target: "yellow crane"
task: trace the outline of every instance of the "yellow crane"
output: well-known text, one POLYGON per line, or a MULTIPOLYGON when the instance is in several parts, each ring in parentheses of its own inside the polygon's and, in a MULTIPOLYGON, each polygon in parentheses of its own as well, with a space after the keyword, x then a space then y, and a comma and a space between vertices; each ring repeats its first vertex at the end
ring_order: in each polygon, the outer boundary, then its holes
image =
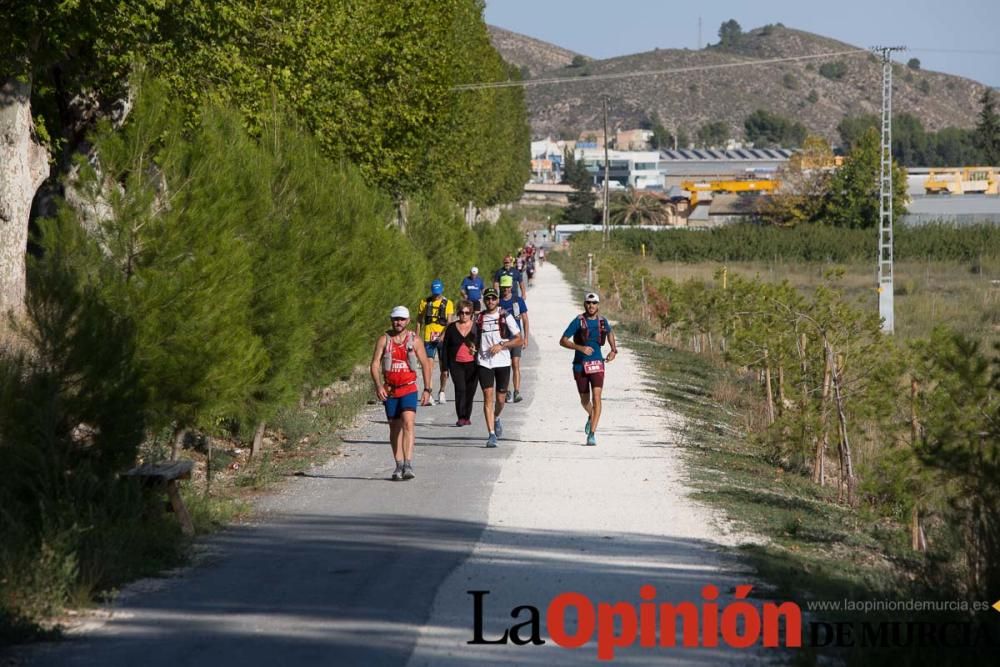
POLYGON ((925 182, 925 191, 928 195, 939 194, 966 194, 973 193, 998 195, 998 181, 995 169, 991 167, 964 167, 952 169, 931 169, 925 182))
POLYGON ((679 187, 691 193, 690 203, 693 208, 698 204, 698 192, 707 192, 737 193, 748 192, 761 192, 772 193, 779 187, 779 180, 773 179, 734 179, 699 181, 682 181, 679 187))

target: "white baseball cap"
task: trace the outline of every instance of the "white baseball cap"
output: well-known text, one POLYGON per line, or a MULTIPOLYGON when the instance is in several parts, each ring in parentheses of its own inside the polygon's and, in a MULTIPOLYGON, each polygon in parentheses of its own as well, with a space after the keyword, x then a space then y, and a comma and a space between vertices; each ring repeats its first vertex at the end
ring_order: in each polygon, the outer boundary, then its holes
POLYGON ((586 302, 592 302, 599 303, 601 298, 595 293, 591 292, 586 294, 584 300, 586 302))
POLYGON ((390 318, 403 318, 410 319, 410 314, 408 308, 404 306, 400 305, 393 308, 390 314, 390 318))
POLYGON ((471 266, 470 273, 473 274, 477 274, 479 271, 478 267, 474 266, 472 268, 471 266))

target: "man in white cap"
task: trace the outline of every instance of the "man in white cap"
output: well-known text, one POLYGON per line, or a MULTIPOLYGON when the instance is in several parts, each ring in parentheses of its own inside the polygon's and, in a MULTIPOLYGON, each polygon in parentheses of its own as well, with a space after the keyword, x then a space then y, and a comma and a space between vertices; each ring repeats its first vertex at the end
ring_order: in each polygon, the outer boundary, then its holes
POLYGON ((418 339, 414 331, 407 329, 410 318, 409 310, 404 306, 396 306, 390 313, 391 328, 377 339, 370 367, 370 371, 378 400, 383 402, 390 432, 390 442, 396 466, 392 476, 392 481, 407 480, 415 477, 412 464, 415 441, 415 413, 417 408, 419 391, 417 381, 416 365, 420 365, 425 388, 420 400, 420 405, 431 405, 431 367, 423 345, 418 339))
POLYGON ((472 302, 474 312, 479 312, 482 307, 482 292, 484 288, 484 284, 482 279, 479 275, 479 268, 473 265, 470 270, 470 274, 464 278, 461 284, 460 289, 463 298, 472 302))
POLYGON ((587 437, 586 444, 592 446, 596 445, 596 433, 601 415, 602 405, 601 399, 605 372, 605 360, 602 353, 602 346, 608 341, 611 348, 607 358, 608 363, 616 358, 618 351, 614 334, 608 321, 598 313, 600 298, 595 292, 587 293, 584 299, 584 312, 576 317, 565 330, 560 342, 561 346, 575 351, 572 369, 582 406, 589 415, 584 429, 587 437))

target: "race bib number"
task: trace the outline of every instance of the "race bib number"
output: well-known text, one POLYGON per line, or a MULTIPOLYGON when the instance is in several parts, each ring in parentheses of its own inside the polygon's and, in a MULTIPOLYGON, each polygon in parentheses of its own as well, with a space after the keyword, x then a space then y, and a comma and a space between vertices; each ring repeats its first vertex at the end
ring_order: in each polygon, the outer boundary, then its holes
POLYGON ((605 370, 605 366, 604 361, 601 360, 583 361, 583 369, 585 374, 603 373, 605 370))

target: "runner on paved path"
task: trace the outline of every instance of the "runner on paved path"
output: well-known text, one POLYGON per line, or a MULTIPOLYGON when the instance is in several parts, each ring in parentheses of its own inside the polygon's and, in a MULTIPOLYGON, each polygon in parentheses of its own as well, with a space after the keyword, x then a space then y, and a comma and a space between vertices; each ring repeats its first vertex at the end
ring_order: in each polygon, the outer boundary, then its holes
POLYGON ((406 306, 397 306, 390 313, 391 328, 377 339, 370 367, 370 371, 378 399, 384 403, 385 413, 389 424, 390 442, 396 467, 392 475, 392 481, 409 480, 415 476, 412 466, 415 441, 415 418, 418 394, 416 364, 420 365, 425 386, 420 405, 431 405, 431 364, 415 333, 407 328, 410 315, 406 306))
POLYGON ((587 436, 586 444, 592 446, 596 445, 596 433, 601 416, 602 404, 601 398, 605 372, 605 362, 602 352, 602 347, 606 342, 610 343, 611 349, 607 358, 607 362, 614 361, 618 351, 614 334, 608 321, 598 313, 600 297, 594 292, 586 294, 584 301, 585 311, 574 319, 565 330, 560 341, 561 346, 575 351, 572 368, 581 403, 588 415, 584 430, 587 436))
POLYGON ((489 288, 484 291, 484 311, 479 314, 477 321, 479 336, 477 359, 479 382, 483 392, 485 421, 488 431, 487 448, 497 447, 498 439, 503 436, 503 428, 499 417, 503 410, 510 377, 511 365, 510 349, 522 343, 519 326, 511 315, 500 310, 498 293, 495 289, 489 288))
MULTIPOLYGON (((434 360, 438 353, 441 343, 441 337, 447 325, 454 317, 454 304, 443 295, 444 287, 441 279, 435 279, 431 284, 431 294, 420 302, 418 310, 417 335, 422 335, 426 354, 433 369, 434 360)), ((438 397, 438 403, 446 403, 445 391, 448 378, 448 364, 442 361, 440 365, 440 389, 438 397)), ((433 406, 433 385, 425 385, 431 392, 433 406)))

